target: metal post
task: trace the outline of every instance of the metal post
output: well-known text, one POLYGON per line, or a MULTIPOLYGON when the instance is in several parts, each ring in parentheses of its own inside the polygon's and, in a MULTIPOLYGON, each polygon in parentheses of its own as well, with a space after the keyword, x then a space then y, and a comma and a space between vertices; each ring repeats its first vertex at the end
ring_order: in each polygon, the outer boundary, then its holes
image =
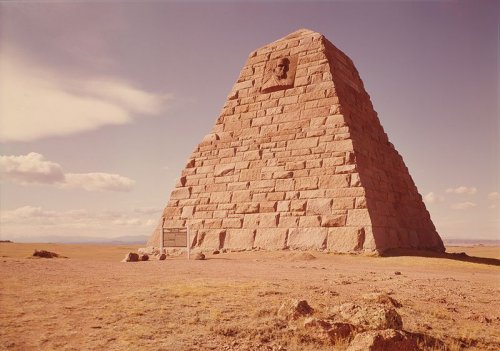
POLYGON ((165 219, 166 218, 162 217, 162 222, 160 234, 160 254, 163 254, 164 244, 164 225, 165 219))
POLYGON ((189 261, 190 259, 190 233, 189 226, 187 226, 187 257, 189 261))

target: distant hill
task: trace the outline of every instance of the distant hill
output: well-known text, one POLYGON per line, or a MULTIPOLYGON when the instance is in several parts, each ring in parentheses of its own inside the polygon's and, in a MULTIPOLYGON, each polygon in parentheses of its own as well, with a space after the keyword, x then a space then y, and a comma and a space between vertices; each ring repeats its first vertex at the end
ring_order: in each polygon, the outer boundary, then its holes
POLYGON ((81 244, 87 243, 100 244, 111 244, 115 245, 124 244, 145 244, 150 237, 146 235, 133 235, 131 236, 121 236, 109 238, 100 238, 80 236, 40 236, 33 238, 13 238, 10 240, 4 240, 4 242, 11 241, 19 243, 28 242, 56 243, 81 244))
POLYGON ((445 246, 500 246, 500 240, 490 239, 443 239, 445 246))

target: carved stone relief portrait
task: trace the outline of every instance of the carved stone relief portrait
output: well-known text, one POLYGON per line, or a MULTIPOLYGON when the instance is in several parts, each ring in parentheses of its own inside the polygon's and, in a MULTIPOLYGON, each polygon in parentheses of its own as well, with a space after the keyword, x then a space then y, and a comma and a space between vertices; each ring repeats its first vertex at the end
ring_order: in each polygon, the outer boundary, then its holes
POLYGON ((289 88, 293 87, 297 65, 297 56, 287 56, 274 59, 267 62, 263 77, 263 83, 261 89, 261 93, 266 93, 289 88))

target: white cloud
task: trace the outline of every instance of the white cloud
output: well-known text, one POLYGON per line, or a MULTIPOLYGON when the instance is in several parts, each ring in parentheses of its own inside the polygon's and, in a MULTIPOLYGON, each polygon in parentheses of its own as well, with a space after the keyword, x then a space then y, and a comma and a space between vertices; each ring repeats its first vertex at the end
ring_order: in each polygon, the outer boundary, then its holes
POLYGON ((62 166, 56 163, 46 160, 43 155, 33 152, 26 155, 14 156, 0 156, 0 168, 2 180, 6 180, 23 185, 34 184, 52 184, 62 188, 78 188, 90 191, 130 191, 133 187, 136 181, 116 174, 112 174, 99 172, 89 173, 64 173, 62 166))
POLYGON ((446 193, 463 194, 467 194, 472 195, 476 193, 477 193, 477 188, 475 187, 460 186, 456 188, 450 188, 446 189, 446 193))
POLYGON ((488 199, 491 201, 495 201, 500 199, 500 193, 498 192, 492 192, 488 194, 488 199))
POLYGON ((52 211, 45 211, 40 207, 27 206, 23 206, 14 210, 8 211, 2 211, 0 219, 1 218, 2 222, 8 222, 23 221, 29 219, 38 219, 42 218, 47 220, 48 219, 53 218, 56 212, 52 211))
POLYGON ((477 206, 477 204, 476 203, 468 202, 462 202, 460 203, 455 203, 451 205, 451 208, 457 210, 461 210, 473 208, 477 206))
POLYGON ((135 183, 133 180, 116 174, 100 173, 85 173, 81 174, 71 173, 65 174, 65 182, 61 187, 68 188, 81 188, 88 191, 130 191, 133 187, 135 183))
POLYGON ((0 169, 2 172, 2 177, 21 184, 37 183, 40 184, 50 184, 64 182, 64 175, 61 167, 59 164, 45 160, 42 154, 32 152, 26 155, 14 156, 0 156, 0 169))
POLYGON ((172 96, 165 94, 156 94, 143 91, 122 80, 114 78, 72 78, 66 73, 53 72, 25 61, 19 55, 15 55, 4 49, 0 58, 0 116, 0 141, 30 141, 53 136, 64 136, 86 131, 94 130, 107 125, 119 125, 131 123, 137 114, 150 115, 157 115, 166 108, 172 96))
POLYGON ((150 219, 144 224, 147 226, 156 226, 156 225, 158 222, 157 218, 156 220, 154 219, 150 219))
POLYGON ((433 192, 431 192, 427 194, 423 197, 425 203, 432 204, 442 202, 444 201, 444 197, 436 194, 433 192))
POLYGON ((115 80, 105 79, 86 81, 85 83, 84 90, 93 94, 97 97, 104 99, 107 101, 123 107, 132 112, 147 114, 156 114, 162 111, 164 103, 171 96, 167 95, 156 95, 139 90, 133 87, 128 83, 115 80))
POLYGON ((159 215, 162 210, 161 208, 155 207, 140 207, 134 209, 134 212, 142 214, 152 214, 159 215))
POLYGON ((120 219, 115 220, 111 223, 119 225, 133 225, 131 226, 137 225, 141 225, 144 223, 138 218, 122 218, 120 219))

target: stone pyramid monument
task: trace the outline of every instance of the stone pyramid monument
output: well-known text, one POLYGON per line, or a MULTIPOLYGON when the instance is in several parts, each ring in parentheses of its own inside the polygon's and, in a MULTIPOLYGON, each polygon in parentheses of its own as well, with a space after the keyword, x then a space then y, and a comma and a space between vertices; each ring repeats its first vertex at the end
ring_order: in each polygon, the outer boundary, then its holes
POLYGON ((159 224, 148 242, 148 246, 159 246, 161 227, 171 228, 190 227, 191 245, 206 250, 225 248, 236 250, 249 249, 315 249, 339 252, 382 251, 398 248, 444 251, 444 247, 402 158, 388 140, 353 62, 321 34, 308 30, 299 30, 251 53, 212 130, 192 153, 166 206, 159 224))

